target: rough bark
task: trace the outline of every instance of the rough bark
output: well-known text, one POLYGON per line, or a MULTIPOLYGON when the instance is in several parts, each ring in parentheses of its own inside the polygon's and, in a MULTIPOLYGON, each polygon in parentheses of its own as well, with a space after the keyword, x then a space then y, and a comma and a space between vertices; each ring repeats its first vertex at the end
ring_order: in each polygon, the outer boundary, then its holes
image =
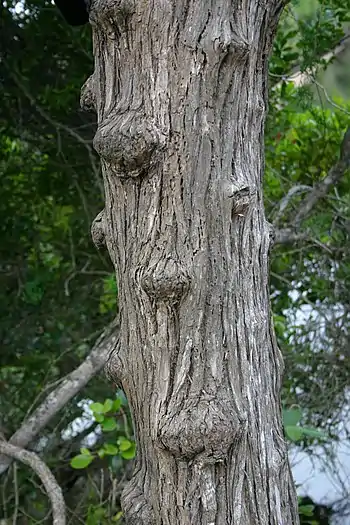
POLYGON ((106 198, 105 209, 94 224, 94 238, 99 246, 105 242, 115 266, 118 281, 121 323, 119 344, 108 364, 109 375, 121 382, 132 408, 138 452, 133 479, 125 490, 122 503, 128 525, 290 525, 298 523, 295 494, 281 425, 280 390, 283 365, 271 322, 268 281, 268 258, 272 231, 265 218, 262 193, 263 159, 263 130, 267 104, 267 59, 282 6, 281 0, 191 0, 136 2, 129 0, 95 0, 89 16, 93 27, 95 71, 82 89, 82 105, 96 108, 99 126, 93 143, 101 157, 106 198))

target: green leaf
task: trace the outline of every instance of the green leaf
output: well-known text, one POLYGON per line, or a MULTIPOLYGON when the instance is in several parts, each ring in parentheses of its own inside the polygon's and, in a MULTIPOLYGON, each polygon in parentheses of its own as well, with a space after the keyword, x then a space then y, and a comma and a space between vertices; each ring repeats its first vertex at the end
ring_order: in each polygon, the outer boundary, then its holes
POLYGON ((122 406, 127 406, 128 404, 128 402, 124 392, 122 391, 120 391, 118 395, 118 397, 121 401, 122 406))
POLYGON ((115 412, 118 412, 122 404, 122 400, 118 398, 119 399, 115 399, 113 404, 113 408, 115 412))
POLYGON ((114 404, 113 400, 109 399, 106 399, 103 406, 103 413, 107 413, 112 411, 113 409, 114 404))
POLYGON ((98 455, 101 459, 105 457, 106 453, 105 449, 104 448, 100 448, 97 452, 98 455))
POLYGON ((105 418, 103 422, 101 423, 101 427, 103 431, 108 432, 115 430, 117 428, 117 424, 114 418, 105 418))
POLYGON ((71 466, 75 469, 83 469, 87 467, 93 460, 94 459, 92 455, 81 454, 72 458, 71 463, 70 461, 71 466))
POLYGON ((301 409, 297 407, 295 408, 287 409, 283 410, 283 422, 285 427, 290 426, 296 426, 299 422, 301 418, 302 414, 301 409))
POLYGON ((90 450, 86 448, 84 448, 84 447, 80 449, 81 454, 83 455, 90 456, 91 454, 90 450))
POLYGON ((94 413, 94 417, 95 419, 98 423, 102 423, 103 422, 105 418, 103 414, 94 413))
POLYGON ((128 459, 129 460, 134 458, 135 456, 136 451, 136 447, 135 443, 132 443, 130 448, 127 450, 121 453, 121 455, 124 459, 128 459))
POLYGON ((294 426, 286 426, 285 428, 285 432, 287 436, 290 440, 294 442, 298 441, 302 438, 303 434, 302 430, 300 427, 294 426))
POLYGON ((121 451, 125 451, 129 449, 132 445, 132 442, 125 438, 120 438, 118 441, 119 447, 121 451))
POLYGON ((95 413, 99 413, 100 414, 104 413, 104 405, 100 403, 96 402, 97 403, 93 403, 90 405, 90 409, 95 413))
POLYGON ((42 283, 38 280, 40 279, 36 279, 32 281, 28 281, 24 284, 23 291, 23 298, 25 302, 29 304, 36 305, 40 304, 44 294, 44 289, 43 291, 42 283))
POLYGON ((300 505, 298 509, 299 513, 305 516, 312 516, 313 514, 314 509, 314 505, 300 505))
POLYGON ((300 429, 305 436, 307 436, 317 438, 327 439, 328 437, 326 433, 317 429, 310 428, 304 427, 300 427, 300 429))
POLYGON ((106 453, 106 454, 111 455, 116 455, 120 452, 119 451, 118 447, 112 444, 108 443, 104 444, 104 449, 106 453))

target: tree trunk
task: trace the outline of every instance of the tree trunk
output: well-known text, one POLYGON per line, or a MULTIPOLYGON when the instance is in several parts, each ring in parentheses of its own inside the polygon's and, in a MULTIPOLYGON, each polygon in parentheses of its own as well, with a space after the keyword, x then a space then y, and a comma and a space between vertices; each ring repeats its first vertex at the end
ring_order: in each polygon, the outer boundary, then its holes
POLYGON ((108 363, 109 374, 123 385, 133 414, 138 453, 134 475, 122 498, 127 525, 289 525, 298 523, 296 499, 281 425, 280 390, 283 365, 271 321, 268 279, 268 256, 272 234, 265 218, 262 193, 263 158, 263 130, 267 104, 267 61, 282 5, 282 0, 185 0, 167 1, 96 0, 90 12, 94 41, 95 71, 82 90, 82 106, 97 110, 98 128, 93 144, 101 157, 106 197, 105 211, 93 222, 93 238, 97 244, 106 243, 118 277, 121 330, 120 344, 108 363))

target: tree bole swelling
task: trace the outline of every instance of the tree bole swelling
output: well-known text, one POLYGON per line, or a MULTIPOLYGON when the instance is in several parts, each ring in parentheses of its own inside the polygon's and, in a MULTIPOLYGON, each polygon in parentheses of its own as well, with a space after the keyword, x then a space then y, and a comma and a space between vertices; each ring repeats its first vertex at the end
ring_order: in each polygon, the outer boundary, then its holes
POLYGON ((283 365, 271 322, 268 282, 268 255, 271 242, 271 229, 265 218, 262 198, 263 154, 263 130, 267 101, 267 59, 283 2, 279 0, 189 0, 144 2, 95 0, 89 13, 94 37, 95 71, 83 88, 82 101, 89 109, 93 103, 98 116, 98 129, 93 143, 101 157, 106 197, 103 236, 117 272, 121 326, 119 346, 109 360, 108 374, 123 385, 132 410, 138 451, 134 476, 123 495, 123 507, 127 525, 290 525, 298 523, 296 500, 281 423, 280 388, 283 365))

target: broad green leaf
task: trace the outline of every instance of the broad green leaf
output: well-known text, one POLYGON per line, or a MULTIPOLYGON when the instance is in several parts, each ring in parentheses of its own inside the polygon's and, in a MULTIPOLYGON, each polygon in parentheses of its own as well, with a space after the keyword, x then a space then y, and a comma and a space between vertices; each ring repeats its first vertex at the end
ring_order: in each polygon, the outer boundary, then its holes
POLYGON ((121 451, 125 451, 129 449, 132 445, 132 442, 127 439, 121 439, 119 440, 118 441, 119 447, 121 451))
POLYGON ((107 413, 112 411, 114 403, 113 400, 109 399, 106 399, 103 406, 103 413, 107 413))
POLYGON ((289 426, 285 427, 285 432, 287 436, 290 440, 294 442, 298 441, 302 438, 303 434, 302 430, 300 427, 294 426, 289 426))
POLYGON ((118 398, 114 400, 113 404, 113 408, 115 412, 118 412, 122 404, 122 400, 118 398))
POLYGON ((104 447, 103 447, 106 453, 106 454, 111 455, 116 455, 120 452, 119 451, 118 447, 112 444, 108 443, 104 444, 104 447))
POLYGON ((104 421, 105 417, 103 414, 95 413, 94 412, 94 416, 95 420, 99 423, 102 423, 104 421))
POLYGON ((132 443, 130 448, 127 450, 123 452, 121 452, 121 456, 125 459, 127 459, 129 460, 134 458, 135 456, 136 451, 136 447, 135 443, 132 443))
POLYGON ((326 433, 317 429, 310 428, 304 427, 300 427, 301 430, 304 435, 307 436, 317 438, 327 439, 328 437, 326 433))
POLYGON ((302 414, 300 408, 293 408, 289 409, 284 409, 283 412, 283 420, 284 426, 296 426, 299 422, 301 418, 302 414))
POLYGON ((70 463, 73 468, 78 469, 83 469, 87 467, 93 460, 93 456, 91 455, 80 454, 72 458, 71 462, 70 463))
POLYGON ((314 505, 299 505, 298 509, 300 514, 307 516, 312 516, 313 514, 314 509, 314 505))
POLYGON ((101 423, 101 427, 103 431, 107 432, 115 430, 117 428, 117 424, 114 418, 105 418, 103 422, 101 423))
POLYGON ((90 405, 90 409, 95 413, 99 413, 100 414, 104 413, 104 405, 100 403, 96 402, 90 405))

